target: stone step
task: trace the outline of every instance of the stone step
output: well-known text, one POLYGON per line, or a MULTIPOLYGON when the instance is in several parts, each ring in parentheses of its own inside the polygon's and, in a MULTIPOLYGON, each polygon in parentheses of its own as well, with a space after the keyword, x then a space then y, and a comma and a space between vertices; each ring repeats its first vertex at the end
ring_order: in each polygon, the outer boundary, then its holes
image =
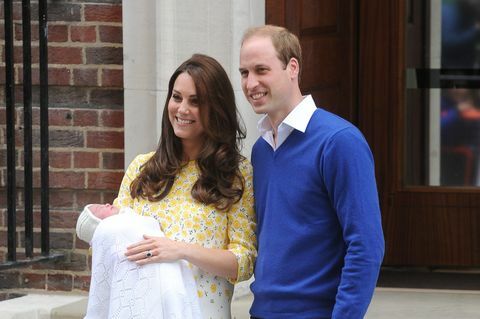
POLYGON ((40 294, 32 293, 24 296, 7 300, 0 302, 0 318, 5 319, 82 319, 84 315, 87 303, 87 296, 83 295, 63 294, 40 294))

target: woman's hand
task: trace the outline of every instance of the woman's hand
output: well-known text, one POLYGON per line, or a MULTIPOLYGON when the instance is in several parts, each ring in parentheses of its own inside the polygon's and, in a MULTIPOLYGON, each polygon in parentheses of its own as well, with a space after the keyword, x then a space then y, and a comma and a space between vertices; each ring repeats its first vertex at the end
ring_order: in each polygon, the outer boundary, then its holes
POLYGON ((184 243, 175 241, 164 237, 159 237, 144 235, 144 240, 127 247, 127 250, 125 254, 129 260, 135 262, 139 265, 142 265, 155 262, 172 262, 183 258, 182 250, 184 243))
POLYGON ((176 260, 183 259, 210 273, 235 280, 237 278, 238 264, 235 255, 231 252, 225 249, 205 248, 199 245, 186 243, 169 239, 165 237, 157 237, 144 235, 144 240, 132 245, 128 246, 125 254, 129 260, 135 262, 139 265, 143 265, 151 263, 171 262, 176 260))

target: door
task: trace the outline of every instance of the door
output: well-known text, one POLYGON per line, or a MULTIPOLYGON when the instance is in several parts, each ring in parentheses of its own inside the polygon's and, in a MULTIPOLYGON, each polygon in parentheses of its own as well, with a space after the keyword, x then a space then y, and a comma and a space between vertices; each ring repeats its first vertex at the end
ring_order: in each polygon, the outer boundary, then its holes
POLYGON ((266 0, 266 23, 271 24, 285 26, 299 37, 303 51, 303 69, 301 77, 301 86, 302 92, 311 94, 318 105, 343 117, 353 122, 357 122, 357 97, 356 80, 357 60, 355 28, 355 1, 347 0, 304 0, 300 1, 294 0, 266 0))
POLYGON ((285 26, 299 36, 304 52, 304 71, 301 84, 304 93, 312 93, 317 104, 349 120, 359 127, 370 144, 376 163, 376 172, 386 244, 384 265, 407 266, 480 266, 480 187, 443 185, 435 172, 442 170, 442 162, 435 153, 435 145, 439 144, 439 139, 435 137, 435 114, 430 107, 439 94, 411 90, 408 75, 421 69, 433 67, 425 63, 425 46, 432 46, 424 32, 431 32, 431 26, 425 18, 426 8, 436 1, 394 0, 390 1, 378 0, 359 1, 348 0, 266 0, 267 23, 285 26))

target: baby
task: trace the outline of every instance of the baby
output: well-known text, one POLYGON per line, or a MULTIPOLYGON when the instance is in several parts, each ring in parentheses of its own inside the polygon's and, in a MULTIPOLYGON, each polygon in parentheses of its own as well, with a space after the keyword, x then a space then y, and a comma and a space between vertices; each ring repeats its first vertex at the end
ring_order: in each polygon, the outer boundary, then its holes
POLYGON ((92 273, 87 312, 84 319, 105 318, 147 318, 158 319, 175 318, 202 319, 198 299, 196 285, 191 269, 184 260, 168 263, 151 263, 139 266, 134 262, 128 260, 125 255, 126 247, 142 240, 145 234, 160 237, 164 236, 157 221, 152 217, 138 215, 130 208, 118 208, 109 204, 91 204, 86 206, 78 218, 76 228, 77 236, 82 240, 91 244, 93 253, 92 260, 92 273))
MULTIPOLYGON (((91 204, 86 206, 80 215, 77 221, 76 228, 76 232, 78 237, 82 240, 88 243, 91 243, 94 233, 100 221, 106 218, 119 213, 120 209, 110 204, 91 204)), ((132 209, 126 208, 130 211, 132 209)))

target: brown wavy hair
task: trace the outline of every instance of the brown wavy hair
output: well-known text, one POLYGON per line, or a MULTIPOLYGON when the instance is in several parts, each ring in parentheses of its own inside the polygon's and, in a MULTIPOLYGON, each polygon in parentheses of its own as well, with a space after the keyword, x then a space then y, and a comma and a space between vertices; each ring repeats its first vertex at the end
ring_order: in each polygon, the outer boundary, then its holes
POLYGON ((159 201, 168 195, 173 185, 175 177, 187 163, 183 149, 181 139, 176 136, 168 116, 168 104, 171 97, 175 81, 180 74, 186 73, 191 76, 195 85, 200 111, 200 118, 204 129, 205 139, 203 146, 196 160, 196 164, 199 170, 199 177, 191 189, 191 194, 194 199, 206 205, 212 205, 221 210, 227 210, 242 197, 244 189, 244 179, 239 168, 240 162, 245 159, 240 153, 241 142, 245 137, 245 130, 236 106, 234 92, 228 76, 222 66, 214 59, 208 56, 200 54, 194 54, 191 58, 182 63, 173 74, 169 80, 168 91, 162 119, 162 130, 160 140, 155 154, 142 166, 139 174, 132 182, 130 186, 130 193, 132 198, 144 198, 154 202, 159 201))

